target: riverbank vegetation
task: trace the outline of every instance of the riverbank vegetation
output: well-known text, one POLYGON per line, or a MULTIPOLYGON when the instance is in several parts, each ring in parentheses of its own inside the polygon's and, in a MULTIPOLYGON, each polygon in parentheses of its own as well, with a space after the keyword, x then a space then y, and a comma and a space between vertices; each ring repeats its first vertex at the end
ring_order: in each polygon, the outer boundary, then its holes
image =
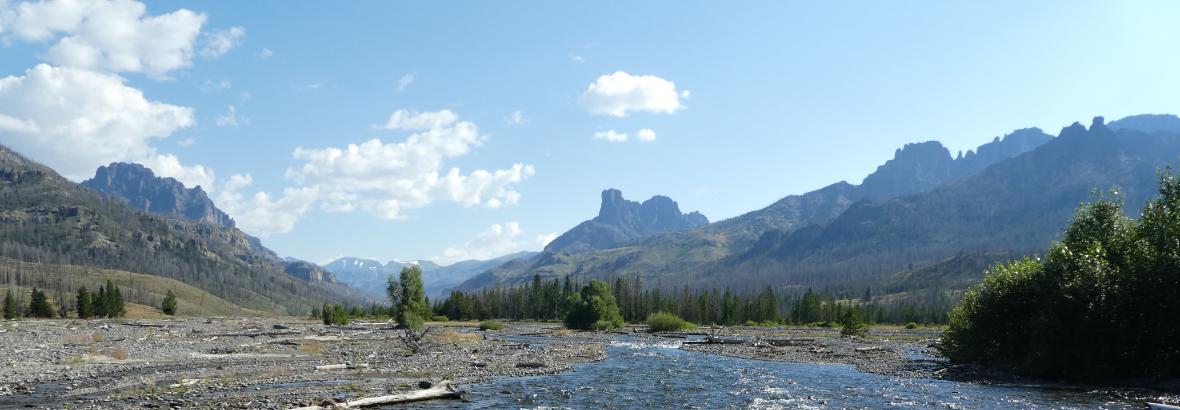
POLYGON ((982 283, 969 291, 961 304, 952 311, 941 351, 954 362, 976 363, 1020 374, 1076 380, 1113 380, 1136 377, 1180 377, 1180 255, 1180 180, 1169 172, 1161 176, 1158 196, 1147 203, 1138 221, 1125 216, 1120 201, 1105 199, 1080 207, 1060 242, 1053 244, 1044 259, 1026 259, 997 266, 990 270, 982 283))
MULTIPOLYGON (((639 277, 614 279, 610 287, 603 281, 598 290, 605 289, 615 301, 623 322, 644 323, 653 313, 664 312, 674 314, 691 323, 730 325, 748 324, 769 326, 783 324, 824 325, 830 327, 841 320, 849 310, 854 310, 864 322, 902 324, 910 323, 941 324, 946 321, 946 310, 940 307, 903 303, 882 304, 870 301, 871 297, 840 298, 808 289, 800 293, 766 287, 756 292, 743 293, 724 289, 681 289, 669 291, 658 288, 645 288, 639 277)), ((492 287, 473 292, 453 291, 448 297, 434 305, 435 314, 444 315, 453 320, 481 320, 491 318, 519 320, 564 321, 580 298, 579 290, 585 287, 569 276, 545 280, 536 274, 530 284, 514 287, 492 287)))

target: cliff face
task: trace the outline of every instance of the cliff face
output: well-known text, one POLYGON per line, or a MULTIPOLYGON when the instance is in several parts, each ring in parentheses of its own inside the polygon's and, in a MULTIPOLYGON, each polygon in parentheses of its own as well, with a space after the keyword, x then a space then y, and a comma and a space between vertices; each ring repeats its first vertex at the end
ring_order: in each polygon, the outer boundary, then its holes
POLYGON ((591 250, 606 249, 640 237, 656 233, 682 230, 707 225, 709 220, 698 212, 682 213, 675 201, 665 196, 657 195, 641 203, 624 199, 621 192, 615 188, 602 191, 599 214, 593 219, 585 221, 558 237, 545 248, 545 252, 557 252, 576 253, 591 250))
POLYGON ((121 163, 114 163, 98 168, 94 177, 82 183, 85 187, 123 199, 132 207, 155 214, 214 224, 229 228, 234 227, 234 221, 226 214, 218 209, 200 186, 189 189, 174 178, 159 178, 149 169, 139 164, 121 163))

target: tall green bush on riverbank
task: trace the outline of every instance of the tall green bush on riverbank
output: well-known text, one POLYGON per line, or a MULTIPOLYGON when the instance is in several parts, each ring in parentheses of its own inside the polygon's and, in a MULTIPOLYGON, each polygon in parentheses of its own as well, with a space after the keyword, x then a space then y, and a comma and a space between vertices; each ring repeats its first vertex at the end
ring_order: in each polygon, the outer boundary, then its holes
POLYGON ((593 280, 583 288, 572 304, 572 308, 565 321, 566 326, 573 329, 594 330, 604 330, 617 329, 623 327, 623 320, 610 287, 606 282, 593 280))
POLYGON ((395 282, 391 275, 388 280, 388 291, 391 303, 395 304, 396 318, 399 324, 404 327, 417 330, 422 328, 425 320, 433 317, 431 308, 427 301, 424 289, 420 266, 414 265, 402 269, 399 276, 399 280, 395 282))
POLYGON ((1146 205, 1138 221, 1125 217, 1120 202, 1105 199, 1080 207, 1060 242, 1052 245, 1044 260, 1027 259, 996 266, 987 273, 983 282, 968 292, 961 304, 952 311, 941 351, 955 362, 976 363, 1013 372, 1044 377, 1085 380, 1107 380, 1141 376, 1158 377, 1180 377, 1180 180, 1169 172, 1161 176, 1158 196, 1146 205))

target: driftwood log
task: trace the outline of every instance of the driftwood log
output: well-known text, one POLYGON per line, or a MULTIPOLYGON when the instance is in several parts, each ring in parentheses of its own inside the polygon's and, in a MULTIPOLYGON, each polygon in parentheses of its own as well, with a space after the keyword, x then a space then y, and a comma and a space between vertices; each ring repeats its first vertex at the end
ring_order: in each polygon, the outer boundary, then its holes
POLYGON ((292 410, 319 410, 361 408, 382 405, 402 404, 437 399, 454 399, 461 398, 464 392, 455 388, 450 381, 443 381, 432 387, 421 390, 405 393, 383 396, 350 400, 344 403, 336 403, 325 406, 310 406, 297 408, 292 410))

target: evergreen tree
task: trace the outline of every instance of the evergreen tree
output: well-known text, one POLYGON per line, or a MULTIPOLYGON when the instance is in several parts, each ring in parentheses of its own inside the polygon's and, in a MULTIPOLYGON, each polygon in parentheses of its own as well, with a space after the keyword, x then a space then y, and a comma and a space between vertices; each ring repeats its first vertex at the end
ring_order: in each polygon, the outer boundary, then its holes
POLYGON ((321 313, 320 312, 320 308, 318 307, 313 306, 311 311, 310 316, 313 319, 322 319, 321 313))
POLYGON ((175 315, 177 311, 177 306, 178 304, 176 296, 172 290, 168 290, 164 299, 161 304, 161 311, 167 315, 175 315))
POLYGON ((112 318, 123 317, 126 312, 123 297, 118 287, 109 280, 108 281, 108 286, 107 297, 109 301, 106 308, 108 317, 112 318))
POLYGON ((423 325, 424 320, 430 317, 431 309, 427 303, 421 275, 421 270, 418 265, 402 268, 400 273, 399 288, 400 299, 390 301, 395 304, 397 320, 401 326, 419 330, 423 325))
POLYGON ((52 318, 54 314, 53 310, 44 292, 34 288, 31 295, 29 309, 29 316, 37 318, 52 318))
POLYGON ((7 289, 5 296, 3 308, 3 319, 10 320, 18 318, 19 314, 17 304, 11 289, 7 289))
POLYGON ((104 286, 100 285, 97 293, 91 295, 92 309, 94 317, 101 318, 107 316, 106 303, 106 291, 104 286))
POLYGON ((83 286, 78 290, 76 298, 75 308, 80 319, 88 319, 94 316, 94 313, 92 297, 89 291, 83 286))

